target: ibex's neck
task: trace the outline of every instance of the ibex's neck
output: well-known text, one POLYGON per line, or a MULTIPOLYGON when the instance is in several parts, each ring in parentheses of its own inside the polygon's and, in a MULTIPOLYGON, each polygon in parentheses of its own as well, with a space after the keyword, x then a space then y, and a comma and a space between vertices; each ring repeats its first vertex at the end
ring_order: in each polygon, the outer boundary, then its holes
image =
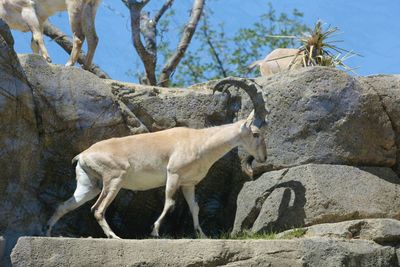
POLYGON ((240 126, 245 121, 239 121, 232 124, 211 128, 207 129, 208 133, 207 134, 207 138, 204 143, 202 151, 201 151, 209 160, 214 162, 220 158, 232 149, 240 145, 241 141, 240 134, 239 129, 240 131, 240 126))

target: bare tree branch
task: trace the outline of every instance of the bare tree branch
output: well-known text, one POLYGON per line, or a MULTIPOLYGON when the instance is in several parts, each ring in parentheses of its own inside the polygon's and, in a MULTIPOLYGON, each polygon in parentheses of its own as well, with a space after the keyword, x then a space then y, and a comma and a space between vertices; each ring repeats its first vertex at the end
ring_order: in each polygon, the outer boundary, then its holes
POLYGON ((169 83, 170 76, 174 71, 185 53, 190 42, 193 36, 197 26, 199 20, 201 16, 204 5, 204 0, 195 0, 191 12, 191 16, 188 23, 185 27, 179 44, 175 53, 167 62, 163 68, 160 76, 159 83, 162 86, 167 87, 169 83))
POLYGON ((157 13, 154 18, 155 23, 157 24, 160 19, 164 14, 168 8, 170 8, 174 0, 167 0, 161 8, 157 13))
MULTIPOLYGON (((53 40, 59 45, 69 54, 71 53, 73 45, 72 41, 63 32, 56 27, 47 22, 44 25, 44 34, 51 38, 53 40)), ((98 66, 94 64, 92 64, 89 71, 101 78, 110 79, 112 78, 98 66)), ((78 57, 78 63, 82 65, 83 65, 86 60, 86 55, 81 51, 78 57)))
MULTIPOLYGON (((161 8, 155 15, 153 19, 151 19, 149 13, 143 13, 142 10, 144 7, 150 0, 135 1, 136 0, 121 0, 130 9, 131 22, 132 40, 135 48, 140 58, 144 65, 146 76, 145 83, 152 85, 157 85, 157 79, 155 74, 157 59, 157 24, 161 18, 174 2, 174 0, 166 0, 161 8), (143 37, 146 45, 143 45, 141 37, 143 37)), ((174 71, 185 53, 194 33, 203 10, 205 0, 194 0, 194 2, 189 20, 184 29, 180 42, 175 53, 168 61, 164 67, 160 77, 161 82, 159 84, 163 86, 168 86, 170 76, 174 71)))
POLYGON ((203 33, 207 43, 209 45, 212 56, 214 57, 217 63, 217 67, 219 70, 221 75, 226 78, 228 76, 226 72, 222 62, 219 57, 219 55, 217 51, 212 42, 211 37, 208 32, 208 28, 207 21, 208 20, 204 19, 203 33))
POLYGON ((155 21, 148 17, 150 15, 142 12, 141 14, 140 23, 140 28, 141 34, 142 34, 146 44, 146 49, 148 53, 155 57, 155 63, 157 60, 157 44, 156 35, 157 37, 156 25, 155 21))
POLYGON ((148 51, 142 43, 140 33, 141 35, 141 9, 151 0, 144 0, 141 2, 130 0, 128 0, 128 7, 130 11, 131 21, 132 40, 135 48, 138 54, 144 65, 146 74, 147 82, 148 84, 153 85, 157 83, 155 74, 156 62, 156 55, 148 51))

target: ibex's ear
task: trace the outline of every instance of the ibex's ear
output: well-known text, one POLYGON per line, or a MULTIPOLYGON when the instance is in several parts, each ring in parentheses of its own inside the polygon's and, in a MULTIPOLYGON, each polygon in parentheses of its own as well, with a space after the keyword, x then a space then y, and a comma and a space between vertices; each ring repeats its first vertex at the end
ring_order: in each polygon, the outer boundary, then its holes
POLYGON ((247 119, 240 127, 240 133, 241 135, 245 135, 249 133, 251 130, 250 131, 250 126, 247 125, 247 119))

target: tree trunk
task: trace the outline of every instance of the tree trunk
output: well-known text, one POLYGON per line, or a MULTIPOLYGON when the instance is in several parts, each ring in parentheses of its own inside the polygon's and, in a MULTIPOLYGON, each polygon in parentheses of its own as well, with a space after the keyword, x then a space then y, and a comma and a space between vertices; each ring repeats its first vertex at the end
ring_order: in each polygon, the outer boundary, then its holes
POLYGON ((189 21, 185 27, 179 44, 176 51, 164 66, 159 79, 159 83, 161 86, 168 87, 171 74, 174 72, 181 59, 182 59, 195 32, 197 25, 202 13, 204 5, 205 0, 195 0, 191 11, 191 15, 189 21))

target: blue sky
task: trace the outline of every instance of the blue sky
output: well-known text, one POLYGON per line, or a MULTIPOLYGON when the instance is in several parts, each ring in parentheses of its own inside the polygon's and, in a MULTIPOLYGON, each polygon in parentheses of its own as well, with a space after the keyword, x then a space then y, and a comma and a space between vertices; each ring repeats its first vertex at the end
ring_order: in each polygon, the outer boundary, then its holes
MULTIPOLYGON (((224 22, 226 30, 235 31, 243 26, 252 24, 257 21, 260 15, 268 10, 267 5, 269 1, 277 11, 289 13, 295 8, 304 13, 304 22, 311 27, 319 19, 330 25, 339 27, 342 33, 338 38, 344 41, 340 46, 344 48, 351 49, 363 55, 363 57, 355 57, 347 61, 347 65, 360 68, 356 72, 361 75, 384 74, 400 74, 400 0, 300 0, 276 0, 272 1, 256 0, 206 0, 207 4, 214 10, 214 23, 224 22)), ((120 0, 103 0, 97 14, 96 26, 100 41, 94 60, 102 68, 114 79, 132 82, 137 82, 136 78, 131 74, 142 68, 132 44, 130 37, 130 23, 128 10, 120 0)), ((192 0, 176 0, 174 5, 181 15, 172 20, 172 31, 178 31, 178 25, 187 19, 192 0)), ((15 48, 18 53, 30 53, 30 34, 13 31, 15 42, 15 48)), ((53 42, 46 38, 46 44, 54 63, 63 65, 67 61, 68 55, 53 42)), ((68 20, 65 12, 52 16, 51 22, 70 35, 68 20)), ((152 11, 164 1, 160 0, 153 0, 146 10, 152 11)))

